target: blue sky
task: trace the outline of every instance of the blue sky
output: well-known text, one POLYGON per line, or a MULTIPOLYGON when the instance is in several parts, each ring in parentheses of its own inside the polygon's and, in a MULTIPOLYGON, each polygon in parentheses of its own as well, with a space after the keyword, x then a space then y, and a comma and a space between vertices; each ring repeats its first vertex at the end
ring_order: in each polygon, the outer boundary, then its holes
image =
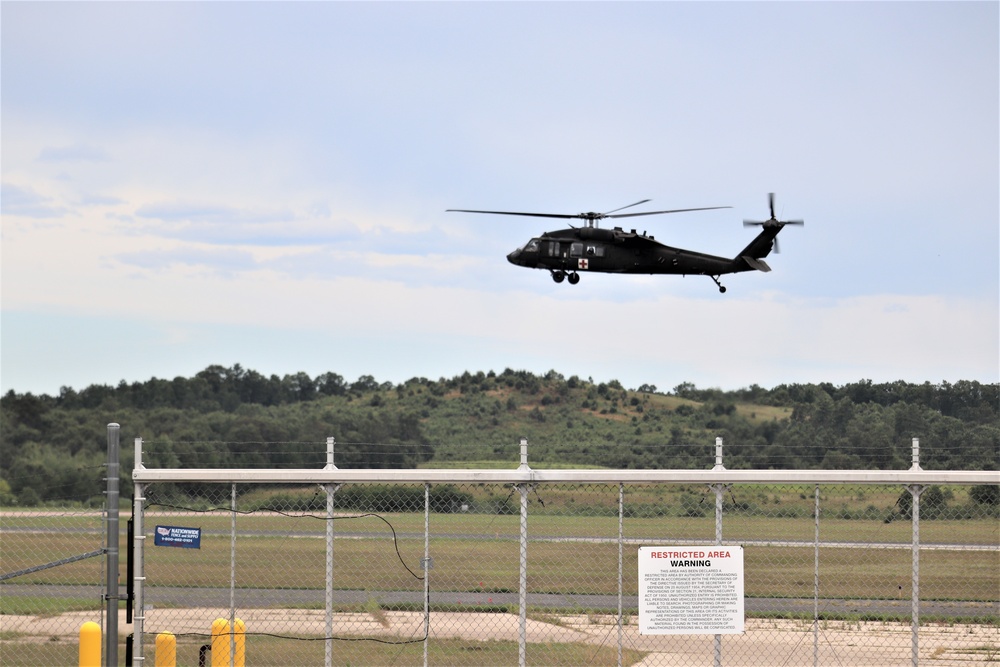
POLYGON ((683 382, 727 388, 799 382, 1000 380, 1000 18, 997 3, 1 3, 0 166, 2 220, 1 390, 56 394, 62 388, 192 375, 210 364, 240 365, 267 374, 335 372, 392 381, 512 368, 671 388, 683 382), (741 219, 765 217, 772 190, 780 217, 807 221, 781 233, 781 253, 767 259, 774 271, 724 277, 724 296, 707 277, 585 275, 576 287, 507 263, 504 255, 558 221, 446 213, 448 207, 553 212, 606 211, 649 197, 651 210, 712 206, 733 208, 646 218, 637 223, 670 245, 732 257, 754 236, 741 219))

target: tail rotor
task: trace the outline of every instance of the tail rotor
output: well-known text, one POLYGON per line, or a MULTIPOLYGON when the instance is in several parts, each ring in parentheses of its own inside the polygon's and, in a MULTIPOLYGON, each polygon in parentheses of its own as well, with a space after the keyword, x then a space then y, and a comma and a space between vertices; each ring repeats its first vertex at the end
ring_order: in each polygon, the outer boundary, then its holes
MULTIPOLYGON (((744 219, 743 223, 745 227, 756 226, 760 226, 766 229, 778 227, 779 232, 785 225, 804 225, 804 220, 796 219, 782 221, 777 219, 775 211, 775 196, 773 192, 768 194, 770 218, 766 220, 754 220, 744 219)), ((776 236, 774 239, 774 250, 776 253, 780 252, 776 236)))

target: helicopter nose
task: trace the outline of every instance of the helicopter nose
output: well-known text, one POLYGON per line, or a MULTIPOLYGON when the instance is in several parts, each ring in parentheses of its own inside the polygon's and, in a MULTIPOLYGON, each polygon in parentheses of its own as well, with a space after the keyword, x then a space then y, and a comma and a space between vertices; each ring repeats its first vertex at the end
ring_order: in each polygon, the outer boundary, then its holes
POLYGON ((522 253, 520 249, 517 249, 507 255, 508 261, 513 264, 518 265, 520 264, 520 257, 522 253))

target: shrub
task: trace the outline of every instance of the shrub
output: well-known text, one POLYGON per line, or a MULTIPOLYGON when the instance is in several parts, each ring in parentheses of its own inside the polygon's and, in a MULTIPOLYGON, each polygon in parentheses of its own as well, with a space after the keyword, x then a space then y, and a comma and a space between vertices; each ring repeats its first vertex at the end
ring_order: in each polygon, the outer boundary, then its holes
POLYGON ((972 501, 980 505, 996 506, 1000 505, 1000 485, 976 485, 969 488, 969 496, 972 501))

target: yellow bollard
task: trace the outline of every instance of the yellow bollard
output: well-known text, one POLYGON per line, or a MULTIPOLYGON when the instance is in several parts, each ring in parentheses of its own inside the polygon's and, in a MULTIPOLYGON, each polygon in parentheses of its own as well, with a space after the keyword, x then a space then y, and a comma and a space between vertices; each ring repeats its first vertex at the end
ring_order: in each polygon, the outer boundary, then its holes
POLYGON ((155 653, 155 667, 176 667, 176 639, 173 633, 165 631, 160 633, 156 636, 155 653))
POLYGON ((230 663, 230 625, 227 619, 218 618, 213 621, 211 628, 211 667, 229 667, 230 663))
POLYGON ((81 627, 79 635, 80 639, 79 652, 79 667, 101 667, 101 653, 102 631, 100 626, 94 622, 85 622, 81 627))
POLYGON ((235 632, 230 633, 230 625, 227 619, 217 618, 212 623, 211 658, 211 667, 230 667, 231 662, 234 667, 245 667, 245 623, 237 617, 234 621, 235 632), (235 643, 235 659, 230 660, 232 654, 230 648, 235 643))
POLYGON ((234 641, 235 639, 235 652, 234 667, 245 667, 246 645, 246 627, 244 622, 240 619, 236 617, 235 622, 234 641))

